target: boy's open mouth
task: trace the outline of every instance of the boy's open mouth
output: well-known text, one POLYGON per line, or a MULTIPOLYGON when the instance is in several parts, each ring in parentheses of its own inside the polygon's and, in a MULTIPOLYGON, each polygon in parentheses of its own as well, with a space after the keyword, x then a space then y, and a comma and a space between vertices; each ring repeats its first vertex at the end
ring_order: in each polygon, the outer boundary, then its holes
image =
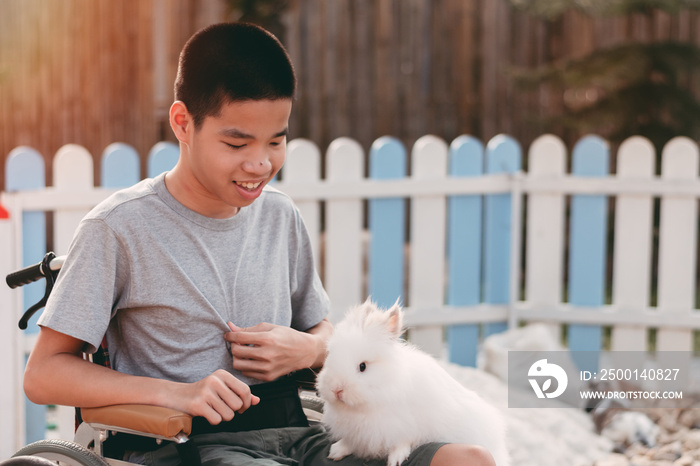
POLYGON ((253 182, 244 182, 234 181, 234 183, 238 186, 248 190, 253 191, 259 187, 262 182, 261 181, 253 182))

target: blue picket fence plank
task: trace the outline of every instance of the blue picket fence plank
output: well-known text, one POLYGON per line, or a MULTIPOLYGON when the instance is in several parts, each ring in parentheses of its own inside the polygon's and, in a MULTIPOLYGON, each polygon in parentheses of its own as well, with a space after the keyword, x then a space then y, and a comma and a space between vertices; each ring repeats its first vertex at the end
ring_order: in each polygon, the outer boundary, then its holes
MULTIPOLYGON (((607 197, 603 195, 573 195, 571 200, 568 292, 570 304, 576 306, 599 306, 604 304, 605 294, 607 215, 607 197)), ((572 175, 584 177, 601 177, 609 175, 609 151, 607 143, 597 136, 587 136, 579 141, 574 148, 572 155, 572 175)), ((597 371, 598 354, 602 346, 602 328, 596 325, 570 325, 568 329, 568 345, 571 351, 578 352, 588 351, 594 352, 595 356, 574 353, 574 359, 582 370, 597 371)))
POLYGON ((5 184, 7 192, 26 190, 41 189, 45 187, 45 166, 43 157, 35 149, 25 146, 20 146, 10 151, 6 163, 5 184))
MULTIPOLYGON (((42 189, 46 186, 45 177, 45 166, 43 157, 35 150, 29 147, 21 146, 11 151, 6 162, 6 181, 5 185, 8 192, 17 191, 42 189)), ((44 212, 23 212, 22 219, 22 265, 27 266, 41 261, 46 251, 47 240, 46 235, 46 218, 44 212)), ((27 442, 33 442, 44 438, 46 422, 46 406, 36 405, 25 398, 25 410, 26 422, 25 433, 27 442)), ((23 310, 27 308, 40 300, 44 293, 44 283, 42 281, 22 287, 23 295, 23 310)), ((36 323, 41 312, 37 312, 30 321, 25 332, 29 334, 38 333, 38 327, 36 323)))
MULTIPOLYGON (((6 162, 6 188, 8 192, 43 189, 46 185, 45 176, 45 165, 44 158, 35 149, 24 146, 20 146, 11 151, 6 162)), ((46 218, 44 212, 23 212, 22 221, 22 266, 27 266, 41 261, 46 251, 47 240, 46 235, 46 218)), ((43 297, 44 291, 43 282, 23 286, 23 307, 27 308, 37 302, 43 297)), ((39 314, 38 312, 29 323, 26 333, 37 333, 39 328, 35 325, 39 314)))
POLYGON ((155 144, 149 153, 147 167, 147 177, 152 178, 164 172, 171 170, 176 164, 179 158, 179 147, 175 144, 171 142, 160 142, 155 144))
MULTIPOLYGON (((371 296, 380 306, 389 307, 404 294, 404 257, 406 202, 403 198, 371 199, 368 206, 368 219, 371 238, 369 247, 368 268, 368 289, 371 296)), ((407 157, 405 149, 399 141, 390 137, 383 137, 376 140, 370 149, 369 178, 381 180, 404 178, 407 173, 407 157)))
MULTIPOLYGON (((448 197, 447 259, 448 264, 447 304, 453 306, 467 306, 476 305, 481 302, 481 271, 482 203, 482 195, 460 195, 448 197)), ((469 136, 460 136, 453 141, 450 147, 448 172, 450 176, 468 178, 483 174, 483 144, 476 138, 469 136)), ((449 361, 462 365, 475 367, 476 363, 479 339, 479 324, 466 324, 447 327, 449 361)))
MULTIPOLYGON (((484 203, 485 214, 484 221, 484 302, 492 304, 509 304, 510 292, 510 281, 511 221, 511 196, 509 192, 505 194, 493 194, 485 196, 484 203)), ((485 158, 485 174, 512 173, 521 170, 521 149, 517 141, 507 135, 497 135, 487 144, 485 158)), ((502 323, 489 323, 484 325, 484 337, 507 330, 507 322, 502 323)))
POLYGON ((103 151, 101 170, 101 186, 107 188, 122 188, 131 186, 140 180, 140 167, 139 156, 135 149, 129 145, 122 143, 112 143, 103 151))

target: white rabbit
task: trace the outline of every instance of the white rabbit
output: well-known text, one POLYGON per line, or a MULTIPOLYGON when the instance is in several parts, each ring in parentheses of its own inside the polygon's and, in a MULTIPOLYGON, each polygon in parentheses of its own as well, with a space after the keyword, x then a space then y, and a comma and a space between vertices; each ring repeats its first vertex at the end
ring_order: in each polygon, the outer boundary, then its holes
POLYGON ((363 458, 388 458, 388 466, 400 465, 416 447, 431 442, 461 443, 482 446, 490 452, 498 466, 507 466, 510 462, 505 443, 505 424, 499 411, 455 380, 430 356, 401 340, 403 313, 397 302, 389 311, 381 311, 368 299, 365 303, 351 310, 337 326, 328 344, 328 354, 323 368, 318 375, 317 388, 320 396, 325 402, 323 421, 335 442, 331 446, 329 458, 337 460, 351 454, 363 458))

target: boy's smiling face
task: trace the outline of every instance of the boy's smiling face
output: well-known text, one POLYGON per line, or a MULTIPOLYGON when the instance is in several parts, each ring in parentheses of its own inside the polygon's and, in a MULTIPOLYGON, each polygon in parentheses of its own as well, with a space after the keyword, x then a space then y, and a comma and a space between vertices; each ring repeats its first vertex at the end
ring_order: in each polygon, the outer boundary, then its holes
POLYGON ((177 166, 166 176, 166 185, 175 198, 189 208, 203 215, 214 218, 227 218, 236 214, 239 208, 249 205, 260 195, 264 186, 277 174, 285 161, 288 123, 292 106, 291 99, 236 101, 222 104, 219 114, 206 117, 199 128, 195 130, 193 121, 182 102, 176 102, 171 109, 171 124, 181 144, 181 154, 177 166))

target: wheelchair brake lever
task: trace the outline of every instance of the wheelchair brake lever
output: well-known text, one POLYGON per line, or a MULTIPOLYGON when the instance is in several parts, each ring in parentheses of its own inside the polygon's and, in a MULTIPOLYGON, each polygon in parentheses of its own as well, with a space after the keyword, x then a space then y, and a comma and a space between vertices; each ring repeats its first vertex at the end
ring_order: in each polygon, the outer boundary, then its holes
POLYGON ((53 252, 49 252, 44 257, 41 264, 41 269, 45 275, 45 292, 43 298, 26 310, 19 321, 18 325, 21 330, 25 330, 28 326, 28 322, 35 313, 44 307, 53 288, 58 272, 50 269, 50 262, 56 257, 53 252))

